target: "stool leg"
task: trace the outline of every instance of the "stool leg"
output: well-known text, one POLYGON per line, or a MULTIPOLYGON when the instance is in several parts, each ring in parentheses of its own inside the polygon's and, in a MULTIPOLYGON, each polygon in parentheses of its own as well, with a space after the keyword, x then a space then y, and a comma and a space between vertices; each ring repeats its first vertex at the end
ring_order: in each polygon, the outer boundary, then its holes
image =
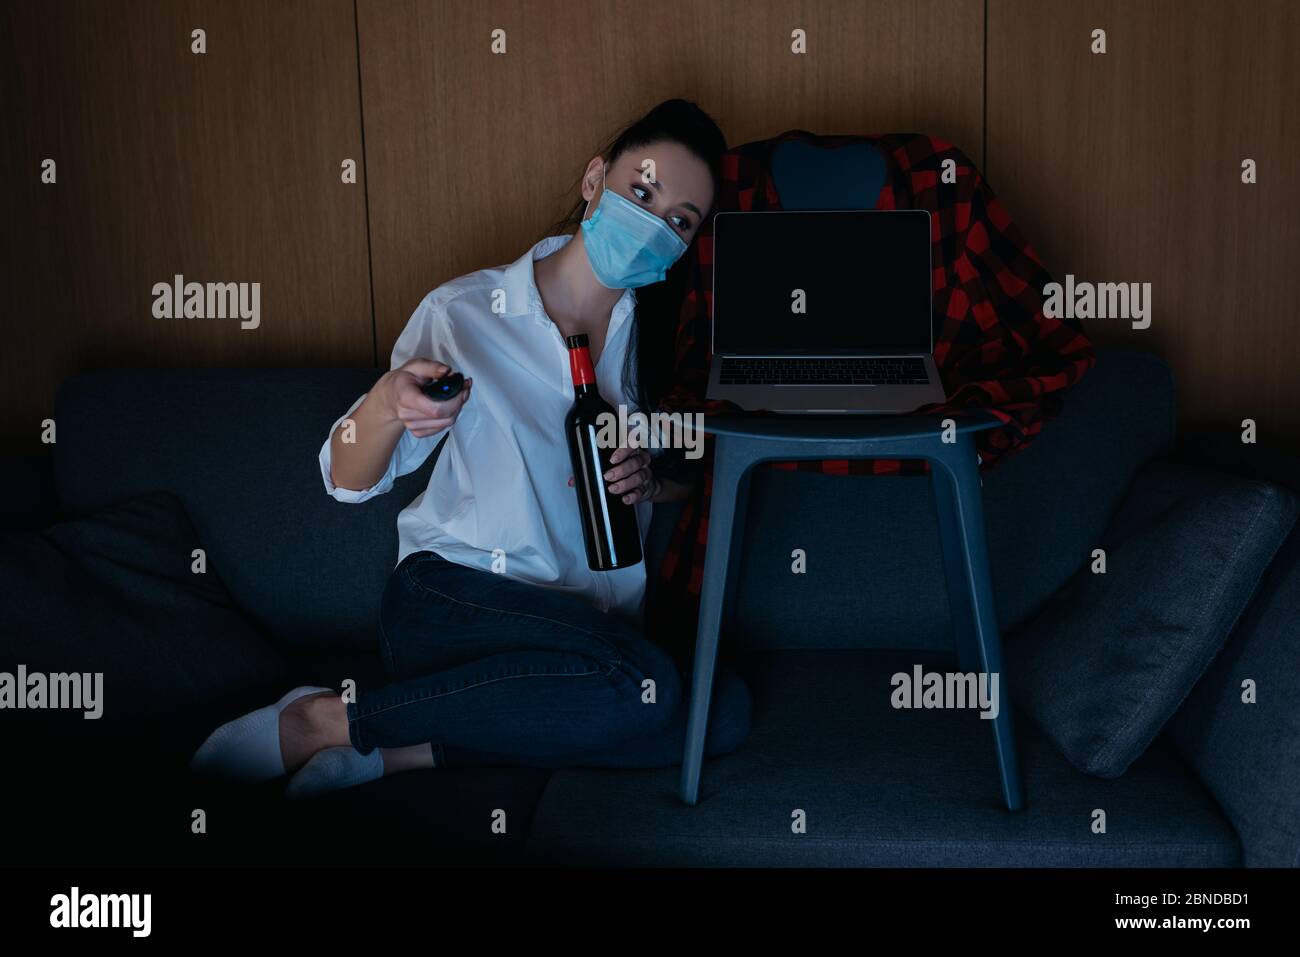
POLYGON ((948 470, 931 463, 931 474, 951 622, 957 654, 959 669, 964 672, 979 671, 981 666, 978 640, 974 624, 975 613, 971 603, 963 559, 958 516, 951 503, 955 502, 956 490, 952 477, 948 470))
POLYGON ((680 789, 682 801, 692 806, 697 803, 718 646, 726 610, 730 607, 740 561, 748 486, 748 467, 739 448, 732 448, 727 436, 717 436, 713 468, 712 492, 708 519, 707 542, 680 789))
POLYGON ((931 469, 946 471, 946 479, 935 481, 935 491, 939 494, 941 485, 948 485, 948 495, 941 495, 936 503, 940 513, 947 511, 946 526, 951 534, 943 542, 946 566, 951 560, 946 556, 950 550, 958 555, 951 567, 958 568, 964 581, 951 591, 965 591, 982 672, 998 675, 997 715, 992 721, 1003 794, 1009 811, 1020 810, 1025 804, 1013 729, 1010 703, 1002 673, 1000 633, 994 606, 985 535, 981 490, 973 440, 964 434, 941 459, 931 459, 931 469))

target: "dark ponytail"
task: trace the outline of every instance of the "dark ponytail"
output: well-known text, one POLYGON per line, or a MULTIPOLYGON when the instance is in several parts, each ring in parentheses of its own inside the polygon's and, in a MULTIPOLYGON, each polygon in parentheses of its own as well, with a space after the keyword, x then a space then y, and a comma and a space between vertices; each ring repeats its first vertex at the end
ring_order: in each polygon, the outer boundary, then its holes
MULTIPOLYGON (((638 288, 633 335, 634 347, 627 350, 622 379, 644 411, 653 411, 670 387, 675 358, 675 336, 681 305, 688 290, 690 264, 685 253, 669 271, 664 281, 638 288)), ((720 158, 727 148, 724 135, 712 118, 693 102, 682 99, 670 99, 661 103, 610 139, 599 152, 609 165, 626 151, 657 142, 668 140, 683 145, 708 166, 713 177, 715 206, 721 183, 720 158)), ((587 202, 580 198, 567 215, 552 226, 547 235, 556 235, 576 230, 582 221, 587 202)))

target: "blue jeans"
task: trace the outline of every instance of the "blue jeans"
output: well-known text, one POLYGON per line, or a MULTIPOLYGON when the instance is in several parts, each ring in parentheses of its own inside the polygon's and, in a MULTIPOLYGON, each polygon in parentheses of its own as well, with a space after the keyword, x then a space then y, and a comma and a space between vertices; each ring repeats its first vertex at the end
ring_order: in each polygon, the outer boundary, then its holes
MULTIPOLYGON (((390 575, 381 603, 381 651, 390 684, 359 692, 357 702, 347 705, 350 738, 357 751, 431 743, 436 765, 499 765, 553 768, 572 766, 633 768, 679 766, 684 748, 687 697, 677 663, 663 647, 646 638, 638 621, 599 611, 582 597, 453 563, 428 550, 409 554, 390 575)), ((733 751, 748 735, 751 703, 748 690, 734 671, 720 666, 714 692, 705 753, 714 755, 733 751)))

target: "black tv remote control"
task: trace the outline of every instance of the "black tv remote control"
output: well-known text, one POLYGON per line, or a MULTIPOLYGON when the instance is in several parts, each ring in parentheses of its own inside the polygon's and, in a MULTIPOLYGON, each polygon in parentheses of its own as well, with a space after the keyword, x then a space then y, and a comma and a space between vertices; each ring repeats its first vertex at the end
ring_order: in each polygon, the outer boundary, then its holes
POLYGON ((434 401, 445 401, 453 398, 460 393, 464 385, 464 376, 457 372, 453 372, 441 378, 433 380, 422 386, 422 391, 434 401))

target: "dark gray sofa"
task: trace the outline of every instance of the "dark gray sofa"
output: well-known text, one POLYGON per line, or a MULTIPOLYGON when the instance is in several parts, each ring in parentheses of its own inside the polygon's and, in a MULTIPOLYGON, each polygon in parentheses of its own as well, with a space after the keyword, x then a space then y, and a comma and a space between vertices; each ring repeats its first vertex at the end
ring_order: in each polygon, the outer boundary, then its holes
MULTIPOLYGON (((901 666, 946 660, 951 635, 928 478, 856 478, 771 470, 755 476, 736 628, 723 642, 739 650, 755 699, 752 733, 739 751, 707 762, 699 806, 686 808, 677 798, 678 768, 645 770, 479 768, 409 773, 300 805, 285 804, 277 786, 229 788, 191 780, 175 758, 212 716, 170 716, 186 732, 159 746, 158 778, 98 805, 105 829, 83 860, 131 847, 136 859, 163 861, 366 861, 756 865, 1205 866, 1284 862, 1296 842, 1265 823, 1278 795, 1251 796, 1234 770, 1188 759, 1188 750, 1217 732, 1203 717, 1182 732, 1183 749, 1166 733, 1116 781, 1091 778, 1073 769, 1029 720, 1017 717, 1028 808, 1012 815, 1000 803, 991 730, 971 712, 903 716, 875 692, 901 666), (185 827, 192 807, 204 807, 221 838, 197 842, 185 827), (796 538, 815 552, 808 576, 788 575, 789 543, 796 538), (511 824, 505 836, 490 832, 490 814, 504 808, 511 824), (1097 807, 1115 823, 1101 836, 1088 828, 1097 807), (795 810, 807 813, 808 833, 790 832, 795 810)), ((359 506, 342 505, 324 494, 315 457, 331 421, 375 381, 376 369, 118 370, 76 376, 59 391, 54 472, 61 515, 79 516, 145 491, 165 489, 182 499, 213 565, 238 604, 294 663, 296 683, 380 672, 375 646, 379 595, 397 554, 395 516, 426 484, 433 461, 398 482, 392 493, 359 506)), ((1145 354, 1102 351, 1097 367, 1066 398, 1065 410, 1024 453, 1009 459, 984 477, 991 566, 1004 631, 1020 627, 1081 566, 1140 464, 1174 453, 1175 388, 1167 365, 1145 354)), ((31 800, 9 794, 30 822, 65 808, 67 800, 33 786, 31 800)), ((660 557, 677 508, 657 508, 648 560, 660 557)), ((1255 756, 1300 742, 1290 724, 1251 746, 1255 756)), ((1262 591, 1255 601, 1294 600, 1289 578, 1262 591)), ((115 791, 106 779, 82 775, 83 789, 115 791)), ((1285 693, 1296 700, 1300 672, 1292 673, 1285 693)))

